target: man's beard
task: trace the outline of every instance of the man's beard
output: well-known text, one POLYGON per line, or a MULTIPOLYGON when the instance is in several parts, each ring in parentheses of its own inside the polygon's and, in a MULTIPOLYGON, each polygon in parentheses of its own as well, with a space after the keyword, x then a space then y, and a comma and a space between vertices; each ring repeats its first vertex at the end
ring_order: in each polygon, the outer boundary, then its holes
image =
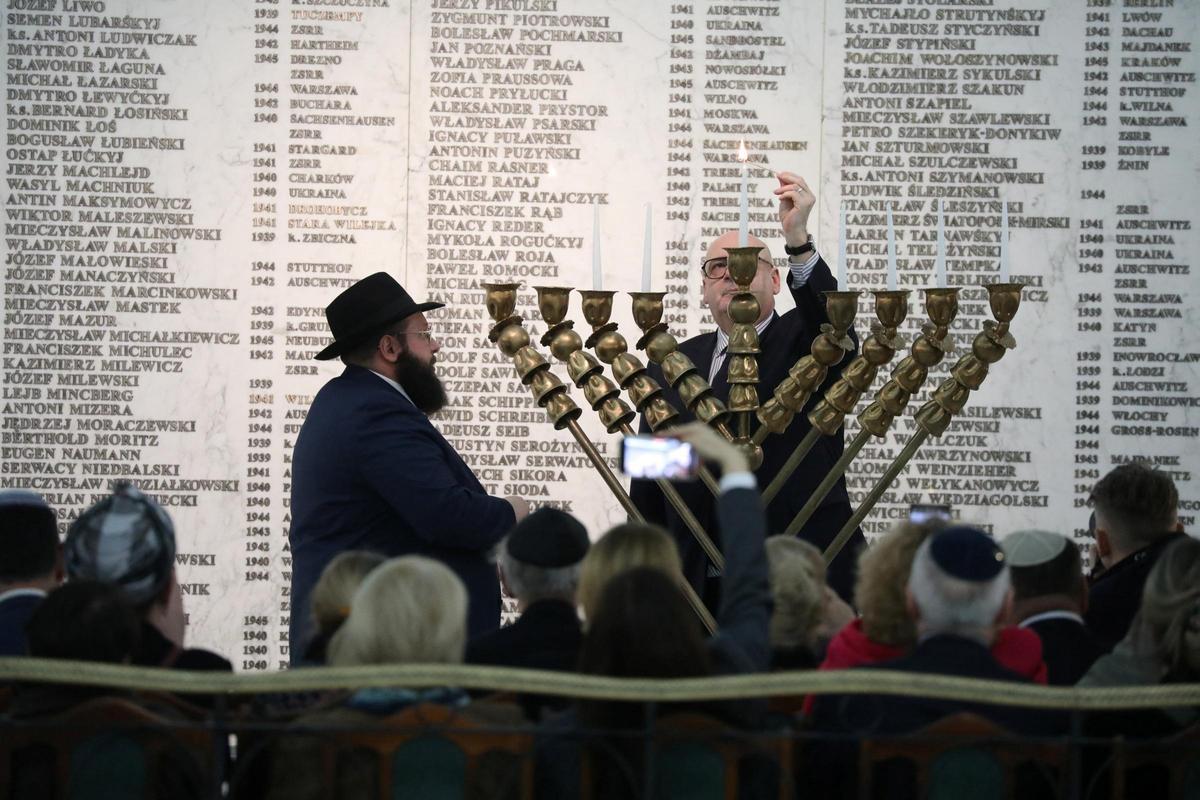
POLYGON ((444 386, 434 371, 432 364, 427 364, 406 352, 399 355, 395 365, 396 379, 416 406, 425 414, 433 414, 444 408, 448 401, 444 386))

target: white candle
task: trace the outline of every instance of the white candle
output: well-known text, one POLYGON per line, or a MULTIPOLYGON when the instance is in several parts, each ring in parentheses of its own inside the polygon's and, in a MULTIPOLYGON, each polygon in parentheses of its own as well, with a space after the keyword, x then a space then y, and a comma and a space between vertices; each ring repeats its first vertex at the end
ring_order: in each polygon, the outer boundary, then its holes
POLYGON ((846 209, 844 203, 840 209, 839 231, 838 266, 837 281, 838 289, 843 290, 848 289, 847 278, 848 268, 846 262, 846 252, 847 248, 846 237, 846 209))
POLYGON ((748 165, 743 161, 741 165, 741 176, 740 193, 738 247, 748 247, 748 165))
POLYGON ((593 252, 592 256, 593 268, 593 289, 598 291, 602 289, 601 245, 600 242, 600 214, 598 201, 593 200, 593 207, 594 214, 593 227, 593 252))
POLYGON ((889 291, 893 291, 897 290, 897 268, 896 245, 893 221, 892 208, 889 206, 886 213, 887 235, 887 287, 889 291))
POLYGON ((652 205, 648 203, 646 205, 643 259, 642 284, 642 292, 651 292, 652 250, 652 205))
POLYGON ((1002 204, 1000 247, 1000 275, 999 279, 1001 283, 1008 283, 1010 278, 1009 271, 1009 244, 1008 242, 1009 236, 1008 204, 1005 199, 1002 204))
POLYGON ((937 246, 935 266, 936 278, 936 284, 938 288, 947 288, 944 218, 944 200, 937 200, 938 206, 937 229, 937 246))

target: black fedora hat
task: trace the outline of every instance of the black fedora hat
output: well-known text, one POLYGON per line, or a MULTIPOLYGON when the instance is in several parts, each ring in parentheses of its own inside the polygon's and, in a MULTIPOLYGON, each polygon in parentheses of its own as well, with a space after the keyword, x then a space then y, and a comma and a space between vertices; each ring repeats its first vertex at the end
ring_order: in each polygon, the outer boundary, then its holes
POLYGON ((403 319, 413 314, 443 307, 445 303, 435 302, 416 303, 404 288, 386 272, 377 272, 353 284, 336 297, 327 307, 325 314, 335 341, 314 356, 318 360, 329 360, 342 355, 350 348, 360 343, 380 327, 403 319))

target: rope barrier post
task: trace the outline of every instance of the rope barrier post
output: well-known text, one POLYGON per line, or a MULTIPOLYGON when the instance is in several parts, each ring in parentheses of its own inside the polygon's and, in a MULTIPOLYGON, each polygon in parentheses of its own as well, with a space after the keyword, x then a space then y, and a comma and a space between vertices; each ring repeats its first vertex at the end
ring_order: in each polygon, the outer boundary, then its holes
POLYGON ((222 788, 229 777, 230 758, 228 725, 226 725, 228 696, 223 693, 216 693, 214 697, 213 714, 212 746, 215 771, 212 783, 213 800, 224 800, 222 788))
POLYGON ((656 702, 652 700, 647 700, 644 705, 644 741, 643 745, 644 751, 643 785, 642 798, 655 798, 655 765, 656 749, 654 745, 654 736, 656 724, 657 711, 656 702))
POLYGON ((1070 710, 1070 734, 1068 744, 1068 797, 1077 800, 1083 797, 1082 790, 1082 712, 1078 707, 1070 710))

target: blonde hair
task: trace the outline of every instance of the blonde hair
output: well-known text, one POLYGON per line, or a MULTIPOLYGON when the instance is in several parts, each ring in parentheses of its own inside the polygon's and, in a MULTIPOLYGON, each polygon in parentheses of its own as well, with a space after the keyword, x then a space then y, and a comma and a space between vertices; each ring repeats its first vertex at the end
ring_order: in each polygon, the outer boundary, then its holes
POLYGON ((463 583, 450 569, 439 562, 421 556, 407 556, 387 561, 369 574, 354 596, 350 614, 330 642, 328 663, 339 666, 402 663, 461 663, 465 649, 467 622, 467 592, 463 583))
POLYGON ((626 523, 612 528, 591 546, 582 563, 577 593, 578 601, 586 619, 593 619, 602 593, 609 580, 624 571, 636 567, 652 567, 666 572, 671 578, 682 581, 682 566, 677 548, 672 538, 662 528, 644 523, 626 523))
POLYGON ((770 623, 770 644, 776 648, 791 648, 811 645, 821 621, 825 595, 824 591, 825 569, 820 551, 811 544, 790 536, 771 536, 765 543, 770 589, 775 604, 770 623))
POLYGON ((346 551, 339 554, 326 566, 314 587, 311 597, 311 614, 318 632, 327 634, 339 627, 349 614, 353 596, 367 575, 374 569, 386 561, 385 557, 377 553, 366 551, 346 551))
POLYGON ((880 644, 904 648, 914 645, 917 637, 915 622, 907 613, 906 592, 914 558, 919 547, 932 533, 946 526, 944 522, 934 521, 919 524, 904 520, 894 526, 891 531, 862 552, 859 559, 854 597, 856 606, 862 618, 863 631, 870 640, 880 644))
POLYGON ((1150 651, 1162 668, 1162 682, 1191 682, 1200 679, 1200 541, 1184 536, 1164 549, 1147 577, 1137 624, 1141 637, 1135 640, 1140 648, 1150 651))

